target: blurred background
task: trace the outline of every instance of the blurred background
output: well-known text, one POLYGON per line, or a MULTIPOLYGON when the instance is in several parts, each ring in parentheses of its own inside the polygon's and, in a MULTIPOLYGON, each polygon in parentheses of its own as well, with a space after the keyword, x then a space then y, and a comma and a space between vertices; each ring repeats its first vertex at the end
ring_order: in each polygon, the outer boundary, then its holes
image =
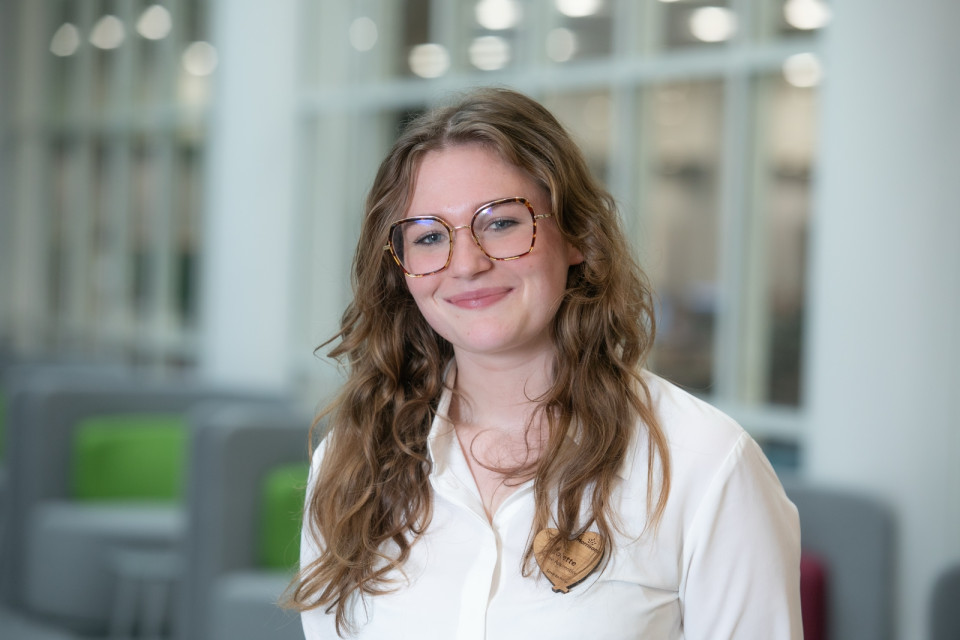
POLYGON ((891 524, 885 611, 877 615, 886 638, 931 638, 935 582, 960 556, 960 412, 953 398, 960 386, 960 73, 960 3, 948 0, 891 3, 866 0, 257 0, 7 0, 0 4, 0 347, 9 368, 39 362, 117 365, 166 383, 188 379, 245 393, 283 395, 295 409, 308 414, 336 390, 340 373, 315 348, 331 336, 351 295, 349 272, 365 195, 377 166, 405 120, 459 90, 489 84, 515 87, 541 100, 563 121, 616 199, 638 258, 658 292, 658 336, 649 367, 730 413, 761 443, 783 478, 862 497, 884 510, 891 524))

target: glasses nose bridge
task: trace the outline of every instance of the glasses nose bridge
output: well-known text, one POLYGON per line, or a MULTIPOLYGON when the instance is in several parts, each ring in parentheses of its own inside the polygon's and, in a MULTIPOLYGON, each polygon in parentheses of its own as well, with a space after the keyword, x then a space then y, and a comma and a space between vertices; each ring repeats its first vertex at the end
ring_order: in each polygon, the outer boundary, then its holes
POLYGON ((451 230, 450 239, 451 251, 452 251, 457 231, 464 229, 469 230, 471 239, 475 245, 479 245, 479 241, 473 231, 473 222, 471 219, 471 222, 463 225, 452 225, 448 223, 451 230))
POLYGON ((455 237, 458 230, 469 230, 469 241, 467 246, 473 247, 473 251, 479 251, 485 258, 490 259, 473 230, 473 225, 474 221, 472 218, 469 223, 460 225, 454 225, 447 223, 451 231, 449 242, 450 242, 449 250, 450 252, 447 266, 448 268, 454 259, 455 247, 455 237))

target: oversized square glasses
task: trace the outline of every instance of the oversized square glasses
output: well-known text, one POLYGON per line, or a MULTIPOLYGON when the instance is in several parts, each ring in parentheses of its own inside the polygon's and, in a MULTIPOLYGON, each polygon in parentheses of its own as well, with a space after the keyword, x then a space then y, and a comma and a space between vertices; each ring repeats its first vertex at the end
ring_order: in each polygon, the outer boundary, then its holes
POLYGON ((474 242, 490 260, 503 261, 517 259, 531 252, 535 244, 537 220, 550 217, 552 214, 536 214, 530 202, 522 197, 509 197, 486 203, 475 211, 469 225, 453 226, 439 216, 420 216, 402 219, 393 223, 389 230, 389 240, 385 248, 408 277, 421 277, 437 273, 449 267, 452 256, 455 231, 469 227, 474 242))

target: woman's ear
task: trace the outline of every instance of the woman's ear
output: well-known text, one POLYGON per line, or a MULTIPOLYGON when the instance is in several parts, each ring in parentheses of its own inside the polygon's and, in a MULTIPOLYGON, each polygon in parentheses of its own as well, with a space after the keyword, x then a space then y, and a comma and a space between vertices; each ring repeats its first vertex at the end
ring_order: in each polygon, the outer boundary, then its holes
POLYGON ((566 243, 567 249, 568 265, 571 266, 581 264, 585 259, 581 251, 572 244, 568 242, 566 243))

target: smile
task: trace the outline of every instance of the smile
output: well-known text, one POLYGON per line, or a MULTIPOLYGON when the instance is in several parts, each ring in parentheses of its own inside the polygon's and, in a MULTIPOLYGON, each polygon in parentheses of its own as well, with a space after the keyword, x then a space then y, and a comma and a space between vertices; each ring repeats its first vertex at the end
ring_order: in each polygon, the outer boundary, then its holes
POLYGON ((498 302, 506 296, 512 289, 508 287, 496 287, 494 288, 485 288, 467 292, 446 298, 447 302, 455 306, 466 309, 475 309, 489 306, 498 302))

